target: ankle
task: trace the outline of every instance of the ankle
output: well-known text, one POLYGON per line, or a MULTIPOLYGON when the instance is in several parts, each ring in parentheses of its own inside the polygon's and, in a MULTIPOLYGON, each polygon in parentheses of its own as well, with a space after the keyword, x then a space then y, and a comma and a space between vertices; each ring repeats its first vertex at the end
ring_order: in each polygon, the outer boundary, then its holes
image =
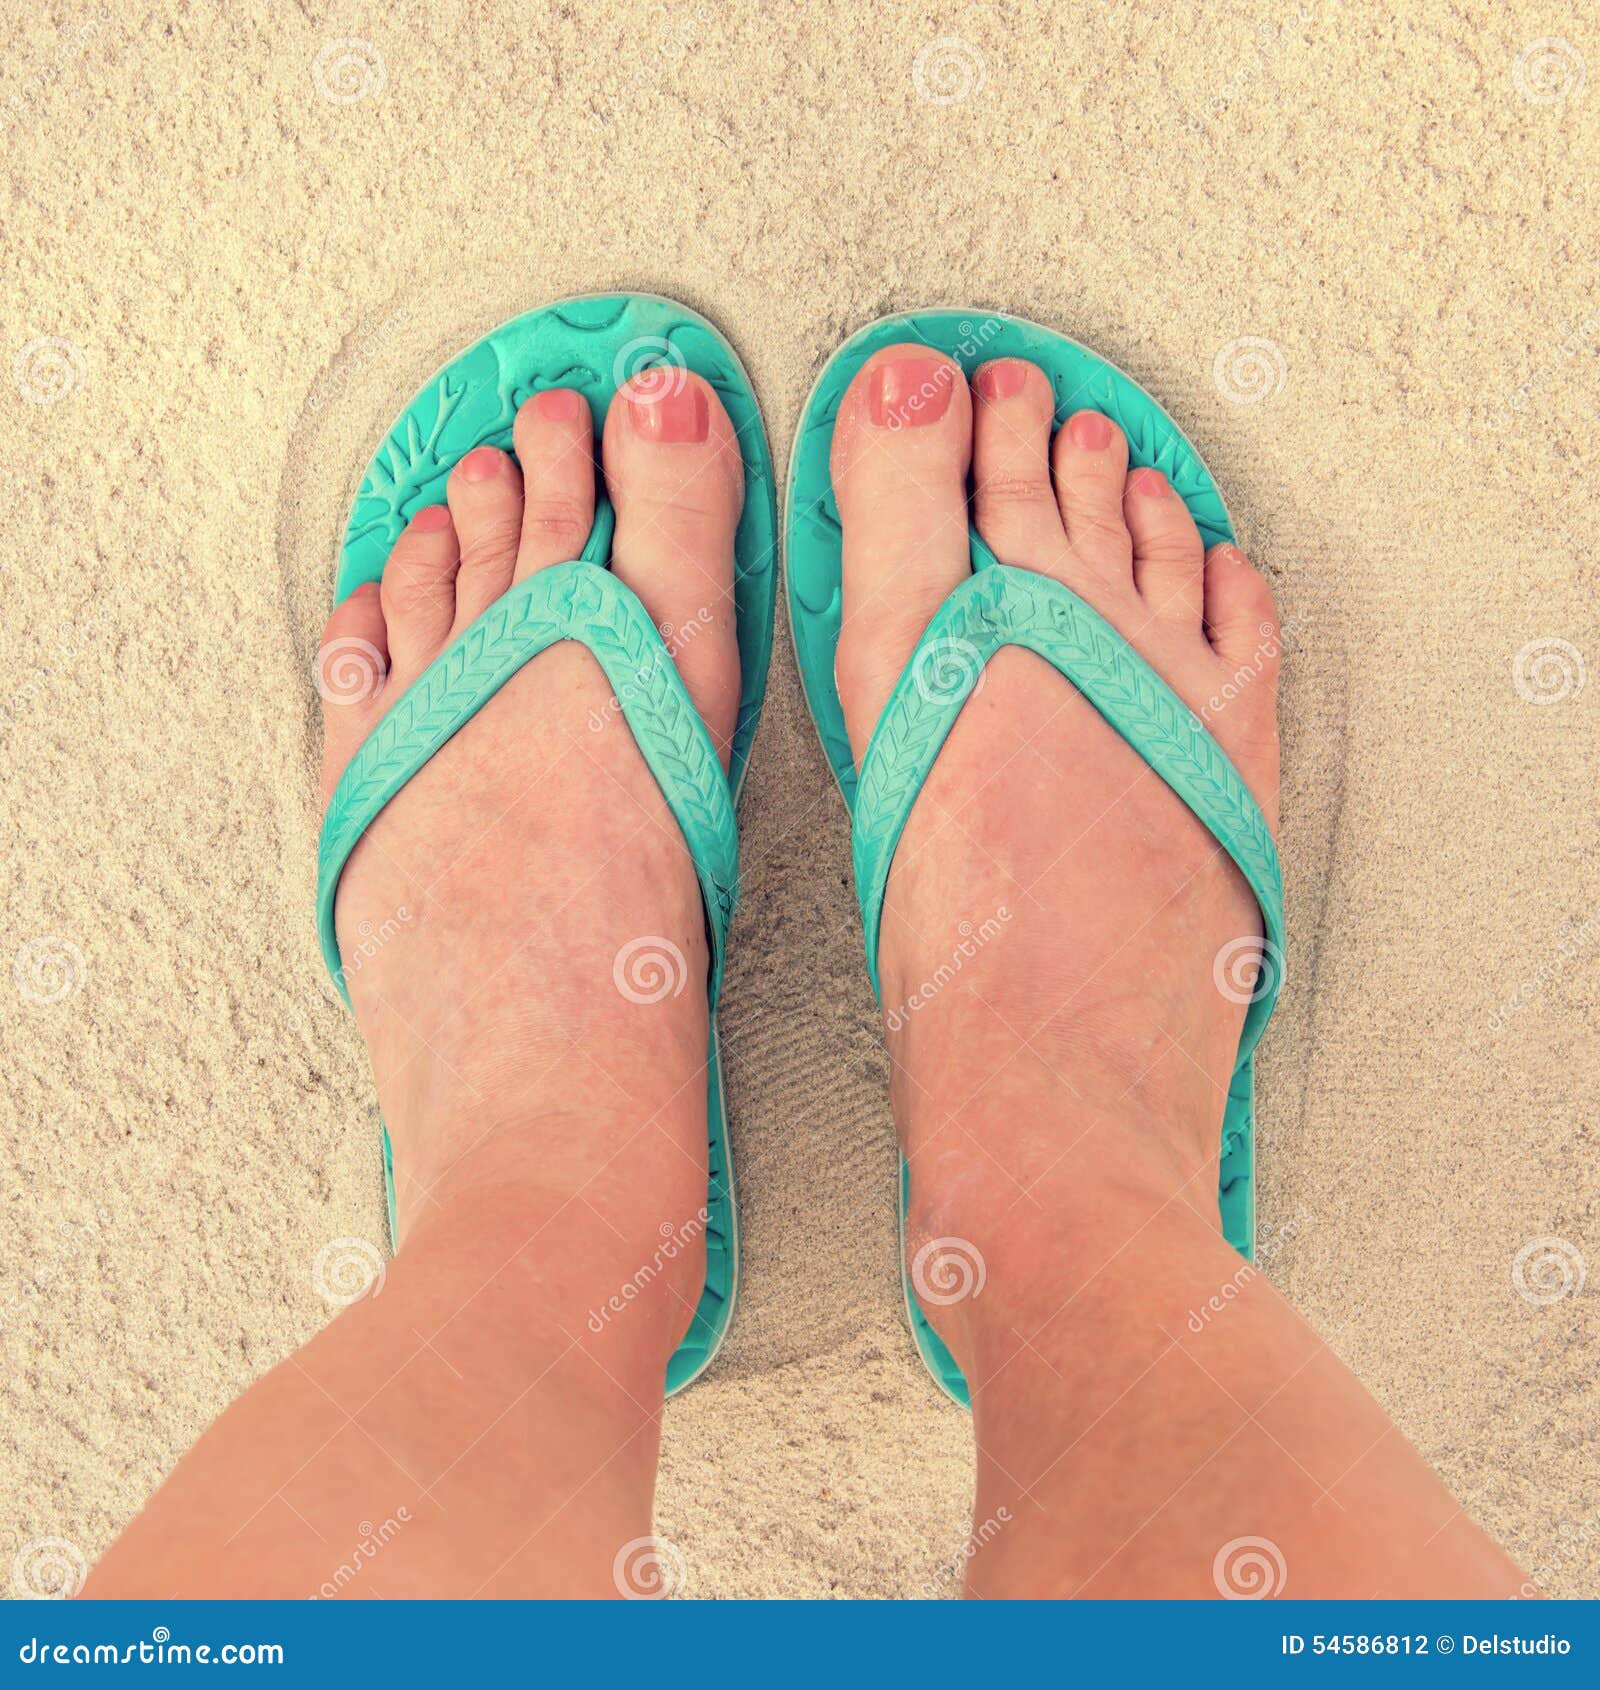
POLYGON ((1180 1148, 1200 1142, 1201 1128, 1187 1121, 1180 1130, 1136 1104, 1075 1097, 1058 1083, 1023 1096, 983 1094, 937 1125, 920 1121, 912 1150, 905 1261, 919 1300, 958 1360, 981 1345, 985 1329, 1034 1331, 1108 1272, 1125 1277, 1160 1272, 1145 1245, 1152 1236, 1181 1232, 1191 1247, 1223 1244, 1217 1205, 1217 1123, 1209 1123, 1210 1153, 1180 1148))
POLYGON ((604 1355, 611 1371, 641 1365, 648 1376, 660 1371, 687 1331, 704 1282, 706 1176, 661 1133, 641 1133, 637 1153, 620 1154, 606 1167, 565 1168, 547 1120, 519 1132, 496 1134, 459 1161, 402 1223, 400 1263, 445 1264, 460 1283, 493 1283, 497 1300, 533 1329, 604 1355))
POLYGON ((1031 1055, 1014 1061, 976 1092, 941 1078, 933 1088, 896 1086, 896 1113, 906 1126, 913 1219, 940 1233, 1033 1231, 1037 1221, 1061 1248, 1069 1248, 1094 1217, 1142 1216, 1174 1201, 1215 1222, 1216 1177, 1225 1094, 1193 1084, 1175 1092, 1163 1087, 1129 1085, 1121 1073, 1087 1063, 1074 1064, 1070 1081, 1031 1055), (944 1112, 933 1098, 954 1095, 968 1100, 953 1112, 944 1112))

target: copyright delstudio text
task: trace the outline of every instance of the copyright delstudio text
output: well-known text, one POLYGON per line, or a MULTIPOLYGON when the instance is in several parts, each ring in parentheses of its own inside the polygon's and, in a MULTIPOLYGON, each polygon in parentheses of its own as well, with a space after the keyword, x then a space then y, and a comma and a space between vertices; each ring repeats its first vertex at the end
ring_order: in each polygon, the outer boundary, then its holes
POLYGON ((1425 1634, 1292 1634, 1281 1634, 1281 1653, 1285 1655, 1333 1655, 1370 1656, 1425 1655, 1558 1656, 1570 1654, 1570 1640, 1551 1634, 1527 1635, 1425 1634))

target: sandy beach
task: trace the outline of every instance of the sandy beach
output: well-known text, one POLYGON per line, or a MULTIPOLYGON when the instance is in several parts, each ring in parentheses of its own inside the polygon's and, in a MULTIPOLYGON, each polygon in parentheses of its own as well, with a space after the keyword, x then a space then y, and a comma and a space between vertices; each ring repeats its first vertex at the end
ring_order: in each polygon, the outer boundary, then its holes
MULTIPOLYGON (((677 297, 721 326, 751 373, 780 467, 806 392, 843 337, 884 312, 943 303, 1025 315, 1089 344, 1156 394, 1202 451, 1283 613, 1287 986, 1259 1060, 1260 1225, 1272 1276, 1436 1466, 1470 1513, 1557 1596, 1600 1594, 1599 821, 1600 31, 1579 5, 1285 3, 1160 9, 1117 3, 910 6, 712 0, 543 6, 52 2, 0 23, 0 361, 3 930, 0 934, 0 1563, 46 1536, 94 1560, 216 1412, 331 1318, 311 1268, 330 1239, 384 1237, 375 1098, 359 1034, 325 979, 313 924, 318 726, 311 667, 346 511, 371 449, 440 362, 508 316, 564 294, 629 288, 677 297)), ((742 1310, 714 1370, 667 1408, 657 1527, 685 1556, 688 1596, 955 1595, 969 1506, 971 1424, 923 1374, 899 1314, 888 1066, 862 960, 846 819, 802 702, 781 610, 768 702, 740 815, 745 882, 722 1018, 745 1250, 742 1310)))

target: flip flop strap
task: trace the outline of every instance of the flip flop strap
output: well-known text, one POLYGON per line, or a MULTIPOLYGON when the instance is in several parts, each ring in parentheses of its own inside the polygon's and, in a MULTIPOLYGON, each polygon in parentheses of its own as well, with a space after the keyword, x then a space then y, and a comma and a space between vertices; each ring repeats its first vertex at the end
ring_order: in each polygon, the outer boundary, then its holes
MULTIPOLYGON (((1050 577, 986 560, 937 611, 889 699, 862 760, 854 810, 853 858, 871 980, 881 1002, 878 946, 884 894, 899 839, 941 746, 995 651, 1012 644, 1033 651, 1059 671, 1189 807, 1240 869, 1260 905, 1267 944, 1245 1020, 1224 1131, 1224 1185, 1230 1177, 1228 1154, 1249 1131, 1251 1055, 1273 1009, 1282 980, 1283 924, 1281 871, 1270 830, 1243 780, 1204 725, 1110 624, 1070 589, 1050 577)), ((1237 991, 1239 973, 1225 950, 1214 963, 1219 990, 1237 991)))
POLYGON ((420 768, 534 657, 560 640, 576 640, 596 657, 613 689, 613 696, 689 847, 703 895, 711 947, 710 1003, 715 1006, 722 978, 726 936, 737 897, 737 837, 732 796, 715 747, 650 616, 634 593, 597 562, 581 560, 544 568, 512 586, 430 665, 393 706, 358 751, 338 783, 324 819, 319 848, 318 923, 323 956, 341 994, 349 1001, 334 922, 335 902, 342 868, 367 827, 420 768))

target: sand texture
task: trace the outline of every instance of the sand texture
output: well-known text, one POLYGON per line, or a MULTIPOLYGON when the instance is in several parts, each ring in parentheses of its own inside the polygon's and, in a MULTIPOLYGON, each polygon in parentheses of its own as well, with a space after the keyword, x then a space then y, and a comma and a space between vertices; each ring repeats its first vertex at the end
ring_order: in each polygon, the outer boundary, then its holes
MULTIPOLYGON (((0 1584, 21 1544, 55 1535, 96 1556, 214 1414, 328 1320, 311 1265, 330 1239, 383 1237, 374 1098, 357 1030, 326 988, 312 921, 318 729, 310 669, 345 511, 373 444, 436 364, 511 314, 571 292, 634 288, 678 297, 722 326, 749 368, 781 466, 804 395, 842 338, 881 313, 943 302, 1026 315, 1081 338, 1156 393, 1202 450, 1292 630, 1283 690, 1288 985, 1260 1059, 1261 1234, 1282 1238, 1271 1272, 1492 1533, 1562 1596, 1600 1590, 1600 1221, 1595 1084, 1600 1058, 1600 615, 1596 609, 1596 428, 1600 405, 1600 31, 1577 3, 913 6, 763 2, 496 4, 51 3, 8 8, 0 33, 0 395, 4 900, 0 933, 0 1584)), ((970 1424, 923 1375, 899 1319, 886 1061, 861 957, 844 814, 814 739, 782 626, 742 814, 746 879, 723 1016, 746 1253, 743 1310, 714 1372, 668 1409, 658 1517, 701 1595, 891 1596, 953 1588, 969 1502, 970 1424)))

